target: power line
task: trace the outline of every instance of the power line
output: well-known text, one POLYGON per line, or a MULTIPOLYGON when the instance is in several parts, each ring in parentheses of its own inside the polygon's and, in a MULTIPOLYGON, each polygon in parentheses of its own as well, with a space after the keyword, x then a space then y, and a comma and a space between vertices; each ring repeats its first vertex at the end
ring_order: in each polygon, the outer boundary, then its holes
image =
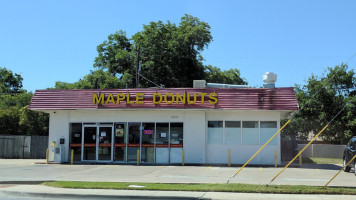
POLYGON ((273 182, 285 169, 289 167, 292 162, 293 164, 293 162, 312 142, 322 133, 337 116, 348 106, 350 102, 348 102, 337 114, 333 117, 315 137, 300 151, 282 170, 281 169, 277 175, 270 181, 271 182, 267 184, 267 186, 273 182))
MULTIPOLYGON (((257 154, 261 152, 269 142, 281 132, 291 121, 300 111, 304 109, 306 105, 308 105, 311 101, 326 85, 329 80, 333 78, 337 74, 335 73, 332 77, 328 78, 327 79, 322 85, 322 87, 310 98, 309 99, 303 107, 297 111, 293 113, 293 114, 289 120, 268 140, 251 158, 232 176, 234 177, 248 164, 249 164, 250 161, 257 156, 257 154)), ((346 65, 349 61, 351 61, 354 56, 355 58, 356 52, 355 54, 351 56, 351 58, 347 61, 346 65)), ((342 111, 344 109, 343 107, 342 111)))
POLYGON ((161 84, 162 85, 159 85, 154 82, 150 80, 141 74, 139 72, 138 75, 142 77, 149 82, 152 83, 158 87, 162 88, 165 86, 161 84))

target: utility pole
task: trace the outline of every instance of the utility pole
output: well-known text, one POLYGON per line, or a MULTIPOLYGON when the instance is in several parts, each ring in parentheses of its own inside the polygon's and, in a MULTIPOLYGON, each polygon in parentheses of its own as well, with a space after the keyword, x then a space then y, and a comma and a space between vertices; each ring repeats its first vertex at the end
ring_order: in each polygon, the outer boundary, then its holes
POLYGON ((138 46, 136 50, 137 50, 137 55, 136 70, 136 88, 139 88, 139 72, 140 58, 140 47, 138 46))

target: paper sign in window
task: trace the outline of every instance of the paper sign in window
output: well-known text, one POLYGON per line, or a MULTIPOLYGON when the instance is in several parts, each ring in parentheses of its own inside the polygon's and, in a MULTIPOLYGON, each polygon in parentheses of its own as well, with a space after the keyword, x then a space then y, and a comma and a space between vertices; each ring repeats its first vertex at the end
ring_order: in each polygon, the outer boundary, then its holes
POLYGON ((124 129, 122 128, 117 128, 116 131, 116 137, 123 137, 124 133, 124 129))

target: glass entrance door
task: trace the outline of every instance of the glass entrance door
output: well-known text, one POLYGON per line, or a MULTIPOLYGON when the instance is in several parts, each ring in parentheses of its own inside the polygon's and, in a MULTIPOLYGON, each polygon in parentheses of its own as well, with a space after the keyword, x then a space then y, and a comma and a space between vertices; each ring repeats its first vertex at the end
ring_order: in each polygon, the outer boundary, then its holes
POLYGON ((113 159, 112 149, 113 147, 112 142, 114 141, 112 140, 113 134, 113 126, 84 125, 83 128, 83 134, 84 136, 82 140, 82 161, 101 162, 111 162, 113 159))
POLYGON ((96 161, 96 147, 97 147, 96 143, 97 127, 95 126, 84 126, 83 129, 84 136, 82 140, 83 145, 82 146, 82 161, 96 161))
POLYGON ((98 157, 98 161, 112 161, 112 139, 113 127, 111 126, 99 126, 98 129, 98 135, 97 139, 98 145, 97 151, 98 157))

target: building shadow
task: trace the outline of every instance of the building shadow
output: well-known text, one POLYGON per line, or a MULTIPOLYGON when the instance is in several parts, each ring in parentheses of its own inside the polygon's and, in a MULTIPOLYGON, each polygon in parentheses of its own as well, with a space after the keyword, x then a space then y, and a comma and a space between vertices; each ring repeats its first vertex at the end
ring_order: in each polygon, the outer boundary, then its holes
MULTIPOLYGON (((300 166, 298 161, 296 161, 290 165, 290 167, 294 168, 298 168, 315 169, 332 170, 338 170, 342 169, 342 165, 340 164, 321 164, 315 163, 311 160, 308 158, 303 158, 303 161, 302 166, 300 166), (307 160, 308 159, 310 160, 307 160)), ((288 162, 287 161, 283 161, 281 167, 282 167, 286 166, 288 162)))

